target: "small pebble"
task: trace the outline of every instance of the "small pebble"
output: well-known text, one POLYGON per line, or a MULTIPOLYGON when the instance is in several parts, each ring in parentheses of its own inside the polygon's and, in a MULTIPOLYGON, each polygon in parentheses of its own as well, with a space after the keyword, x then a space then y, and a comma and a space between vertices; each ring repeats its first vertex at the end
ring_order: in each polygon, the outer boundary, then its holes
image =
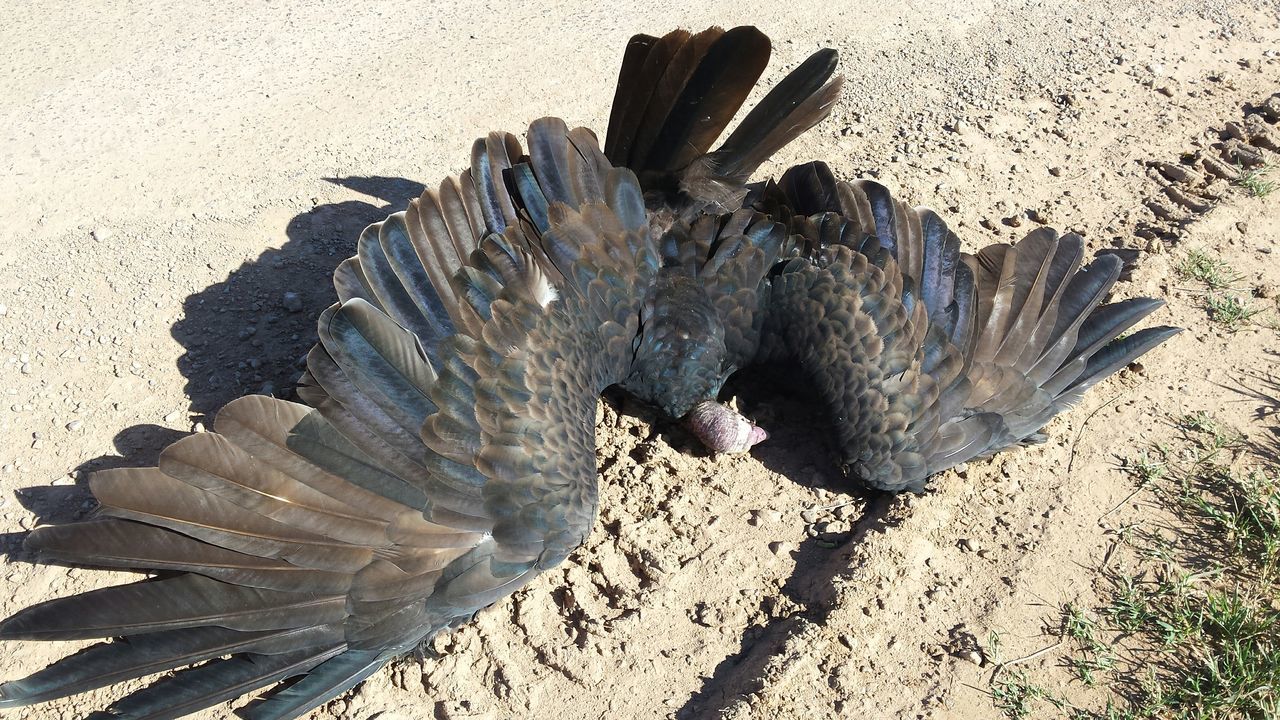
POLYGON ((282 306, 290 312, 301 312, 303 308, 303 303, 301 298, 298 293, 292 292, 284 292, 282 299, 282 306))
POLYGON ((756 526, 767 523, 778 522, 781 518, 781 513, 775 510, 753 510, 749 522, 751 525, 756 526))
POLYGON ((68 422, 65 426, 67 430, 72 432, 76 432, 82 429, 83 425, 83 421, 78 419, 68 422))
POLYGON ((779 556, 790 553, 795 549, 795 544, 786 541, 770 542, 769 545, 769 550, 775 555, 779 556))
POLYGON ((114 235, 114 231, 107 228, 96 228, 90 232, 92 236, 97 242, 104 242, 111 239, 114 235))
POLYGON ((180 411, 176 410, 164 416, 163 421, 171 424, 177 421, 181 416, 180 411))
POLYGON ((980 547, 978 543, 971 539, 967 538, 963 538, 958 541, 959 548, 967 552, 976 552, 980 547))
POLYGON ((451 635, 444 633, 439 633, 433 637, 430 643, 432 650, 438 654, 443 655, 448 654, 451 649, 453 644, 451 635))
POLYGON ((30 374, 32 370, 31 364, 28 362, 22 364, 20 370, 21 374, 30 374))
POLYGON ((5 317, 8 313, 8 309, 6 305, 0 303, 0 317, 5 317))
POLYGON ((808 523, 815 523, 819 515, 819 511, 816 509, 808 509, 801 512, 800 516, 803 522, 808 523))

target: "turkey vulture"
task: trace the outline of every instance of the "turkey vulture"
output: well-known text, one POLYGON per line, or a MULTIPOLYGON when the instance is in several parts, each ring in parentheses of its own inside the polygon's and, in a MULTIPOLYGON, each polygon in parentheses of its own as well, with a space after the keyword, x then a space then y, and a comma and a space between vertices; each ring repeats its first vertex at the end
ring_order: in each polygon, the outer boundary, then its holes
POLYGON ((1170 336, 1172 327, 1119 336, 1161 304, 1148 298, 1102 305, 1121 268, 1113 255, 1082 265, 1082 239, 1039 228, 1015 245, 995 245, 970 255, 933 211, 908 207, 874 181, 841 182, 819 161, 791 168, 776 181, 748 182, 760 163, 827 115, 839 93, 835 51, 819 50, 772 89, 712 151, 767 65, 771 43, 754 27, 634 37, 627 46, 603 149, 592 132, 549 117, 532 123, 524 147, 513 134, 491 133, 472 147, 470 168, 362 233, 356 254, 334 273, 338 301, 323 313, 297 394, 305 404, 252 395, 226 405, 209 432, 180 439, 161 453, 157 468, 101 470, 89 482, 101 507, 90 520, 34 530, 26 545, 46 560, 153 571, 161 577, 40 603, 3 621, 0 637, 27 640, 111 639, 0 688, 0 707, 36 703, 183 667, 109 707, 114 717, 171 719, 291 678, 293 682, 243 712, 258 720, 294 718, 353 687, 388 662, 528 583, 583 543, 597 514, 594 421, 599 393, 614 384, 681 421, 715 452, 744 452, 767 433, 716 400, 728 375, 753 364, 786 360, 799 366, 828 410, 838 458, 850 481, 889 491, 922 490, 930 474, 1038 437, 1039 428, 1097 382, 1170 336))

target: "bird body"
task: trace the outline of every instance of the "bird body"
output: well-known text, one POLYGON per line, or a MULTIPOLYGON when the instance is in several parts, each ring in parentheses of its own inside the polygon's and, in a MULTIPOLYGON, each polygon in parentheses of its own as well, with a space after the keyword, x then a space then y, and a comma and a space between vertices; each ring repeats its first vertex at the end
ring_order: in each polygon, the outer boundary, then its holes
POLYGON ((191 666, 119 700, 109 711, 130 718, 174 718, 293 677, 296 681, 244 712, 257 720, 293 718, 351 688, 387 662, 512 592, 569 556, 592 530, 597 504, 594 429, 597 397, 615 384, 684 423, 714 451, 743 452, 768 434, 717 401, 726 377, 751 364, 789 362, 799 367, 828 408, 837 455, 852 481, 887 490, 921 490, 931 473, 1036 437, 1041 427, 1091 385, 1165 339, 1173 329, 1153 328, 1115 339, 1159 305, 1146 300, 1101 304, 1120 270, 1113 256, 1082 266, 1082 241, 1046 230, 969 255, 932 211, 907 207, 876 182, 839 182, 822 162, 797 166, 775 182, 749 183, 760 163, 827 115, 839 92, 834 51, 819 51, 789 74, 712 150, 768 63, 769 40, 753 27, 633 38, 626 51, 603 149, 592 132, 547 117, 530 125, 525 146, 512 134, 492 133, 474 143, 470 167, 361 234, 357 253, 334 272, 338 301, 322 314, 296 402, 251 395, 226 405, 209 433, 184 438, 163 451, 156 468, 101 471, 90 480, 100 508, 91 520, 34 530, 27 545, 45 559, 162 573, 155 579, 52 600, 21 611, 0 625, 2 638, 34 640, 113 639, 0 688, 0 708, 41 702, 163 671, 191 666))

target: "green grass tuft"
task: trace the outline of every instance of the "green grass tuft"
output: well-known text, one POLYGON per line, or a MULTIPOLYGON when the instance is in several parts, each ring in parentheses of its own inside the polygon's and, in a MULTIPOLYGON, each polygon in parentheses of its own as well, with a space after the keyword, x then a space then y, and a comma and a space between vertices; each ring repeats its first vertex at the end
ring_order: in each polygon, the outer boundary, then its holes
POLYGON ((1210 255, 1205 250, 1194 249, 1189 251, 1183 259, 1175 269, 1178 274, 1183 278, 1202 282, 1210 288, 1216 290, 1225 289, 1240 280, 1242 276, 1220 259, 1210 255))
POLYGON ((1247 192, 1252 198, 1264 198, 1276 190, 1280 184, 1268 178, 1271 168, 1265 164, 1257 168, 1243 171, 1235 183, 1247 192))
POLYGON ((1210 319, 1233 332, 1248 324, 1249 320, 1260 311, 1234 295, 1230 294, 1210 294, 1205 299, 1205 306, 1209 313, 1210 319))

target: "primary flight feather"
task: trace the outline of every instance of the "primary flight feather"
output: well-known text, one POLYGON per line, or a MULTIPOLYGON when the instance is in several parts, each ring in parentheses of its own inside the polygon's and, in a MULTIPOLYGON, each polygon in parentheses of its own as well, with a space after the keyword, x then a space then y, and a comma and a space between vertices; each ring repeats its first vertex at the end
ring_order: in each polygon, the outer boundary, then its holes
POLYGON ((254 395, 236 400, 219 412, 212 432, 184 438, 163 451, 157 468, 101 471, 90 482, 101 508, 88 521, 34 530, 26 543, 44 559, 162 572, 161 578, 49 601, 22 611, 0 625, 0 638, 34 640, 112 639, 0 688, 0 708, 41 702, 184 667, 108 708, 118 718, 175 718, 293 677, 295 681, 242 712, 258 720, 294 718, 353 687, 386 663, 509 594, 567 557, 589 534, 596 514, 595 415, 599 392, 615 384, 685 424, 713 451, 744 452, 768 433, 716 400, 731 373, 758 363, 798 364, 828 409, 835 451, 850 480, 883 490, 922 490, 930 474, 1038 437, 1040 429, 1092 385, 1169 337, 1174 328, 1150 328, 1116 339, 1160 305, 1152 299, 1103 304, 1121 269, 1112 255, 1084 264, 1082 240, 1040 228, 1015 245, 995 245, 970 255, 933 211, 908 207, 874 181, 841 182, 818 161, 789 169, 777 182, 749 182, 761 162, 826 116, 840 93, 834 50, 818 51, 771 90, 713 150, 767 64, 771 43, 756 28, 742 27, 633 37, 626 50, 603 149, 592 132, 547 117, 530 125, 525 144, 503 132, 475 141, 470 168, 361 234, 358 252, 334 273, 338 302, 323 313, 295 403, 254 395))

